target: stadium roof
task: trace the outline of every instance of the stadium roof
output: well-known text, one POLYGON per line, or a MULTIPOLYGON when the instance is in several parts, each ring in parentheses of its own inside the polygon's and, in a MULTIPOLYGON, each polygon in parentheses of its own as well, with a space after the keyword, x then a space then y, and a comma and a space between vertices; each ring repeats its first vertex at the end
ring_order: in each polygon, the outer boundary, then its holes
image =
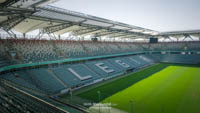
POLYGON ((190 38, 190 34, 192 36, 199 37, 200 39, 200 30, 188 30, 186 31, 175 31, 165 32, 161 32, 158 34, 158 38, 160 36, 164 37, 167 36, 171 36, 177 38, 188 37, 189 36, 190 38))
POLYGON ((178 35, 191 34, 199 34, 200 32, 200 30, 189 30, 185 31, 177 31, 165 32, 161 32, 160 35, 178 35))
MULTIPOLYGON (((20 0, 15 3, 12 3, 12 5, 9 5, 1 11, 0 20, 0 25, 3 29, 7 31, 12 29, 19 32, 24 33, 26 33, 37 29, 41 29, 43 32, 50 33, 54 33, 58 35, 61 35, 68 32, 73 32, 74 35, 84 36, 89 35, 94 35, 98 37, 106 36, 109 37, 133 38, 144 37, 144 38, 148 37, 157 33, 157 32, 152 30, 143 28, 118 22, 102 18, 85 14, 55 7, 47 5, 48 6, 38 6, 39 3, 41 3, 41 0, 35 0, 34 3, 30 2, 31 3, 23 3, 20 5, 18 4, 22 2, 20 0), (30 6, 34 6, 32 8, 28 7, 30 6)), ((6 0, 8 1, 0 2, 4 4, 10 0, 6 0)))
POLYGON ((148 38, 152 36, 156 36, 160 37, 168 35, 172 35, 193 34, 199 34, 200 30, 193 31, 171 32, 165 32, 161 33, 157 31, 152 30, 119 22, 114 21, 102 18, 81 13, 60 8, 52 6, 46 4, 57 1, 55 0, 4 0, 0 0, 0 27, 6 31, 8 31, 12 29, 19 32, 24 33, 39 29, 44 33, 48 33, 49 34, 54 33, 58 35, 61 35, 65 33, 71 32, 75 35, 78 36, 95 35, 96 37, 100 37, 104 36, 108 37, 129 38, 148 38))
POLYGON ((11 5, 11 7, 26 8, 33 6, 40 6, 51 3, 56 1, 58 0, 0 0, 0 7, 10 7, 11 5))

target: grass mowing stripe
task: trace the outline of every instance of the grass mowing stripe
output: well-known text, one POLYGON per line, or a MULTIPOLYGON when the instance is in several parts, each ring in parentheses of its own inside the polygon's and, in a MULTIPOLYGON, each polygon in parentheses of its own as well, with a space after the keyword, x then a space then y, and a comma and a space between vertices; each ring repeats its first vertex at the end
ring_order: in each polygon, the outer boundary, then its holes
POLYGON ((97 102, 99 102, 98 97, 97 91, 99 91, 101 92, 101 96, 100 101, 101 101, 110 96, 120 91, 125 89, 126 88, 127 88, 133 84, 153 74, 154 73, 158 72, 168 66, 170 65, 168 64, 160 64, 153 66, 144 70, 137 72, 129 76, 125 77, 121 79, 116 80, 98 87, 94 89, 92 89, 88 91, 78 94, 76 95, 79 96, 82 98, 90 100, 97 102))

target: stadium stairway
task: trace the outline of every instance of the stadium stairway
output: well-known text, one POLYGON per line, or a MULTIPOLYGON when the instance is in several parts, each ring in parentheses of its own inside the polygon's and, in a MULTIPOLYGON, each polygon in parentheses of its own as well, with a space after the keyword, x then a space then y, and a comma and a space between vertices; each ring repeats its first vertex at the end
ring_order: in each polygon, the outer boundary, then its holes
POLYGON ((51 94, 55 94, 57 91, 57 93, 64 89, 66 89, 64 85, 59 82, 61 81, 58 81, 51 73, 50 74, 46 68, 40 68, 38 69, 34 69, 27 71, 27 75, 32 76, 35 81, 37 81, 37 85, 39 85, 41 90, 43 90, 48 93, 51 94))
POLYGON ((68 88, 68 87, 64 82, 64 81, 58 78, 55 72, 50 69, 48 69, 48 72, 58 81, 66 88, 68 88))

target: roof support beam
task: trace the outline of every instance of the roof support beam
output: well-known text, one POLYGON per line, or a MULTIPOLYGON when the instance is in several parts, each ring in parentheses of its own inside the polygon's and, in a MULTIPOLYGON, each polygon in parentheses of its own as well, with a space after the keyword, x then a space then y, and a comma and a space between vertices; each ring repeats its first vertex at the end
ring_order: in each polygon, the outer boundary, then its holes
POLYGON ((52 36, 50 33, 47 33, 47 34, 50 38, 50 40, 53 39, 57 40, 58 39, 53 32, 52 36))
POLYGON ((29 15, 34 13, 35 12, 37 11, 33 9, 16 8, 0 8, 0 16, 5 16, 18 15, 29 15))
POLYGON ((130 35, 131 34, 119 34, 117 35, 112 36, 114 37, 118 37, 130 35))
POLYGON ((197 36, 200 42, 200 32, 198 36, 197 36))
POLYGON ((106 32, 106 30, 104 29, 100 29, 92 32, 85 33, 84 35, 81 36, 92 35, 96 35, 101 32, 106 32))
POLYGON ((7 33, 10 37, 7 38, 12 38, 17 39, 16 35, 12 30, 6 31, 8 30, 3 29, 6 33, 7 31, 7 33))
POLYGON ((185 41, 185 39, 190 38, 192 40, 194 39, 188 34, 184 34, 184 38, 183 41, 185 41))
POLYGON ((127 34, 129 35, 119 36, 119 38, 124 38, 132 36, 133 35, 127 34))
POLYGON ((53 33, 67 28, 73 26, 73 24, 60 24, 58 25, 51 26, 44 28, 43 27, 43 32, 53 33))
POLYGON ((92 29, 88 31, 84 32, 78 33, 78 35, 86 35, 92 33, 96 31, 99 31, 101 29, 95 29, 97 28, 93 29, 92 29))
MULTIPOLYGON (((119 37, 121 38, 127 38, 136 37, 136 35, 131 35, 133 34, 129 35, 131 34, 123 36, 119 37)), ((138 37, 140 37, 139 35, 138 37)))
POLYGON ((112 38, 117 37, 115 36, 122 34, 120 33, 113 33, 115 34, 106 35, 111 38, 112 36, 112 38))
POLYGON ((116 37, 126 36, 130 34, 122 34, 117 36, 116 37))
POLYGON ((41 39, 41 38, 45 33, 43 31, 39 30, 39 32, 35 37, 35 39, 41 39))
POLYGON ((10 6, 15 3, 19 1, 20 0, 6 0, 6 1, 0 4, 0 9, 2 7, 6 7, 10 6))
POLYGON ((73 31, 74 34, 78 35, 79 32, 80 34, 80 32, 88 30, 89 29, 85 27, 81 27, 81 28, 73 31))
POLYGON ((105 36, 111 34, 119 32, 117 31, 108 31, 107 33, 99 34, 96 35, 96 37, 100 37, 105 36))
POLYGON ((97 28, 86 28, 85 30, 81 30, 77 32, 77 35, 86 34, 84 33, 92 32, 97 30, 97 28))
POLYGON ((21 15, 18 16, 10 17, 9 16, 8 20, 4 21, 0 23, 0 27, 3 27, 4 29, 4 30, 8 31, 21 22, 25 19, 25 17, 21 15))
POLYGON ((169 37, 171 36, 163 36, 164 38, 163 42, 164 41, 167 39, 172 40, 170 41, 174 41, 169 37))

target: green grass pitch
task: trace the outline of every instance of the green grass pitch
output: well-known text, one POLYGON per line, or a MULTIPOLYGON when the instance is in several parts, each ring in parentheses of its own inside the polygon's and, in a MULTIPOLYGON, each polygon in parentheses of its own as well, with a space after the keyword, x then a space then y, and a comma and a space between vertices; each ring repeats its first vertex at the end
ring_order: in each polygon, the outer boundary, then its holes
POLYGON ((135 113, 200 113, 200 68, 190 67, 170 66, 160 72, 156 73, 149 77, 145 79, 140 81, 133 85, 127 88, 122 91, 115 94, 110 97, 103 100, 103 102, 107 102, 110 100, 113 104, 117 104, 114 107, 122 110, 130 112, 131 110, 130 100, 132 99, 133 100, 132 111, 135 113))
POLYGON ((168 64, 159 64, 150 67, 141 71, 131 74, 130 75, 101 85, 93 86, 85 89, 87 90, 75 93, 76 96, 89 100, 97 102, 105 103, 110 102, 115 105, 113 107, 130 113, 131 111, 134 113, 200 113, 200 68, 191 66, 184 65, 178 66, 180 65, 168 64), (97 91, 101 91, 101 96, 99 101, 97 91), (133 100, 133 104, 130 104, 130 100, 133 100))
MULTIPOLYGON (((120 91, 125 89, 126 88, 139 81, 165 68, 171 64, 157 64, 159 65, 155 65, 141 71, 137 72, 133 74, 129 74, 129 75, 122 78, 120 78, 116 80, 106 83, 97 87, 95 86, 90 86, 93 88, 86 88, 86 91, 84 91, 80 93, 78 92, 77 96, 79 96, 79 97, 94 101, 94 102, 98 102, 103 100, 108 97, 120 91), (98 97, 97 91, 99 91, 101 92, 101 96, 100 101, 98 97), (91 90, 88 90, 89 89, 91 90)), ((65 98, 65 97, 66 96, 62 97, 65 98)))

